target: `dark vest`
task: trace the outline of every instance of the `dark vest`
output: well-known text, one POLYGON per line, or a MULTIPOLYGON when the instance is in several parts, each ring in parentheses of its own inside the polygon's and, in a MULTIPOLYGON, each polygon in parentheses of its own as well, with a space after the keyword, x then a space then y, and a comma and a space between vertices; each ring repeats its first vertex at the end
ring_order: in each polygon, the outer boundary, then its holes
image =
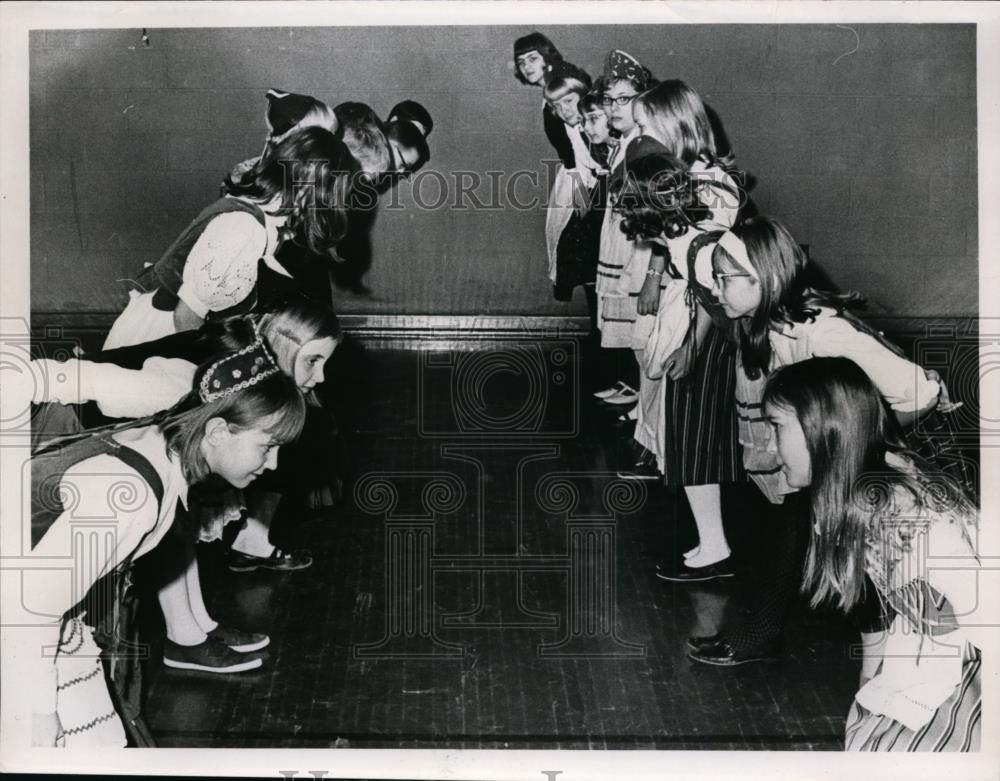
MULTIPOLYGON (((170 246, 159 260, 143 273, 152 276, 156 284, 156 292, 153 299, 153 306, 162 311, 173 311, 178 303, 177 294, 183 281, 184 266, 192 249, 213 218, 226 213, 241 212, 251 214, 263 227, 265 223, 264 213, 257 205, 235 198, 224 197, 216 201, 203 210, 170 246)), ((210 312, 208 318, 216 319, 245 314, 257 310, 265 303, 289 294, 298 286, 294 281, 271 269, 263 260, 258 259, 257 283, 247 297, 228 309, 210 312)))
POLYGON ((58 488, 64 474, 69 468, 86 459, 100 455, 114 456, 137 471, 156 496, 158 504, 162 502, 164 491, 162 480, 150 462, 138 452, 108 437, 92 436, 33 456, 31 460, 31 547, 35 547, 56 520, 61 516, 65 509, 58 488))

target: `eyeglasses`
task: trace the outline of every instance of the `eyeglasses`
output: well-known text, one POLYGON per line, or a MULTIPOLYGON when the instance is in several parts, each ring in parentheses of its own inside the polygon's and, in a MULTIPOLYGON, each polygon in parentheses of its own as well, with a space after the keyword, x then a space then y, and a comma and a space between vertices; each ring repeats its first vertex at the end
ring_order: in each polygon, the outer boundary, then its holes
POLYGON ((403 158, 402 153, 395 144, 390 143, 389 146, 391 158, 391 166, 390 170, 391 174, 402 178, 407 179, 414 173, 414 169, 403 158))
POLYGON ((752 274, 740 272, 728 273, 721 273, 713 272, 712 276, 716 283, 723 281, 728 278, 741 277, 751 278, 752 274))
POLYGON ((637 97, 637 94, 623 96, 611 97, 606 95, 601 98, 601 104, 604 106, 611 106, 613 103, 622 106, 627 105, 637 97))

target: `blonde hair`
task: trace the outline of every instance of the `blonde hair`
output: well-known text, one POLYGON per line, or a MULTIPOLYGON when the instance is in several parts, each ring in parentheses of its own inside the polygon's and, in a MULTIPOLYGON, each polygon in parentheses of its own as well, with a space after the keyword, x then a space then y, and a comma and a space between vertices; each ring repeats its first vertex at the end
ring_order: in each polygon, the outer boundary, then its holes
MULTIPOLYGON (((276 306, 273 310, 262 315, 259 321, 260 331, 275 355, 279 366, 285 374, 294 379, 295 361, 303 345, 317 339, 332 338, 337 346, 342 340, 343 334, 337 317, 329 308, 301 296, 297 296, 276 306)), ((311 404, 316 402, 311 392, 306 395, 311 404)))
POLYGON ((697 92, 680 80, 666 80, 639 95, 636 101, 645 109, 650 121, 672 153, 689 167, 701 156, 714 162, 717 158, 716 140, 703 102, 697 92))

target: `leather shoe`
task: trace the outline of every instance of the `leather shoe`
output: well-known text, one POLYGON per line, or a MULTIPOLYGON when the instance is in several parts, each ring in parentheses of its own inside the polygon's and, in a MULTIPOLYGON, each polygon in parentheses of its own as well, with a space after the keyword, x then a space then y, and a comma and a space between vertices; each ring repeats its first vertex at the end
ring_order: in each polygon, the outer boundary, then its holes
POLYGON ((671 582, 700 582, 735 577, 729 558, 703 567, 691 567, 684 563, 674 570, 657 569, 656 577, 671 582))
POLYGON ((304 569, 310 566, 313 561, 312 557, 303 551, 287 553, 276 547, 268 557, 257 556, 243 553, 230 549, 228 555, 228 568, 234 572, 249 572, 261 568, 276 571, 294 571, 304 569))
POLYGON ((687 645, 692 651, 696 651, 700 650, 704 647, 711 646, 721 642, 723 638, 723 632, 718 632, 712 635, 694 636, 690 636, 687 640, 687 645))
POLYGON ((737 651, 726 640, 694 650, 689 652, 688 657, 694 661, 721 667, 730 667, 757 662, 775 662, 780 660, 781 640, 773 640, 756 648, 745 651, 737 651))

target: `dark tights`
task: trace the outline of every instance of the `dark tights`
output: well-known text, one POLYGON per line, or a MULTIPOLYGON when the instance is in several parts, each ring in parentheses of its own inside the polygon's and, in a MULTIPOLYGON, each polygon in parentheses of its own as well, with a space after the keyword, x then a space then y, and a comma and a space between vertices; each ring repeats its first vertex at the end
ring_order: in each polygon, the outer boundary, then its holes
POLYGON ((808 501, 803 493, 785 495, 784 504, 768 506, 757 526, 762 536, 764 556, 758 556, 753 576, 751 601, 746 614, 739 623, 726 633, 726 637, 735 650, 743 652, 780 637, 784 623, 801 587, 804 563, 810 530, 808 501))

